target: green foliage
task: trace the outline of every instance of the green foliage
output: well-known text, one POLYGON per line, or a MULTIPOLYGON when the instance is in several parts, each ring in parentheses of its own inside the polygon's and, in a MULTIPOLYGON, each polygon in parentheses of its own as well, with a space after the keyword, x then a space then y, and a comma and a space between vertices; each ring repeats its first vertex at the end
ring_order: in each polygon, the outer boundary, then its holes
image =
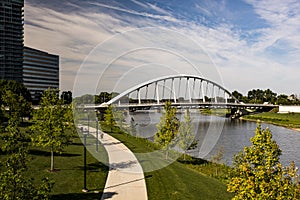
POLYGON ((212 156, 210 160, 212 163, 221 164, 224 156, 224 148, 222 145, 218 150, 216 154, 212 156))
POLYGON ((109 102, 107 101, 111 100, 112 96, 112 94, 107 92, 102 92, 98 95, 95 95, 95 102, 96 104, 100 104, 105 102, 109 102))
MULTIPOLYGON (((186 161, 173 162, 169 165, 161 169, 145 173, 145 179, 147 188, 148 198, 150 200, 168 199, 173 200, 177 199, 184 200, 196 200, 200 199, 205 200, 231 199, 232 195, 226 191, 226 185, 209 176, 215 177, 215 168, 210 165, 203 164, 203 160, 198 162, 199 159, 188 156, 186 161), (198 171, 197 166, 202 169, 198 171), (210 174, 202 174, 207 172, 210 174)), ((137 158, 140 162, 144 170, 150 163, 157 166, 157 162, 153 161, 152 157, 146 158, 142 155, 143 153, 152 152, 159 149, 159 147, 145 138, 137 138, 128 134, 121 134, 116 132, 111 134, 114 137, 123 143, 134 152, 137 158), (147 162, 148 159, 151 162, 147 162)), ((218 175, 221 176, 221 169, 218 175)))
POLYGON ((228 191, 236 194, 233 199, 262 199, 266 200, 277 199, 299 199, 300 192, 298 178, 295 167, 293 164, 289 167, 285 168, 282 167, 279 161, 279 156, 282 154, 276 142, 272 139, 272 135, 269 129, 262 130, 259 124, 255 135, 251 140, 252 145, 249 147, 244 147, 244 150, 235 156, 234 161, 233 177, 228 185, 228 191))
POLYGON ((192 146, 190 145, 194 146, 191 148, 195 148, 197 144, 197 140, 195 140, 194 127, 192 123, 191 114, 190 116, 190 112, 187 108, 187 110, 185 110, 184 119, 184 121, 180 123, 179 130, 179 139, 178 143, 180 148, 184 151, 184 161, 186 157, 186 151, 192 146))
POLYGON ((70 104, 72 101, 72 92, 70 91, 63 91, 61 95, 61 98, 64 104, 70 104))
POLYGON ((242 94, 237 91, 232 92, 232 95, 237 98, 240 102, 249 103, 262 103, 267 102, 272 104, 285 105, 299 105, 300 103, 300 101, 295 94, 290 95, 290 96, 283 94, 278 95, 269 89, 264 90, 258 89, 253 89, 249 91, 248 90, 247 96, 243 96, 242 94))
POLYGON ((109 105, 106 110, 105 114, 104 115, 105 124, 109 127, 110 127, 111 131, 111 133, 113 128, 116 124, 116 121, 115 121, 113 113, 113 109, 111 105, 109 105))
POLYGON ((80 105, 81 104, 91 104, 95 103, 95 97, 93 95, 89 94, 85 94, 85 95, 78 97, 74 98, 73 101, 74 103, 75 101, 75 103, 80 105))
POLYGON ((7 90, 4 96, 5 97, 4 103, 7 105, 10 112, 8 124, 5 129, 1 131, 1 135, 3 142, 1 149, 6 155, 3 164, 1 161, 1 166, 2 170, 0 176, 0 199, 7 200, 18 200, 16 199, 24 200, 35 199, 37 200, 48 199, 49 193, 52 187, 53 183, 45 178, 39 186, 34 185, 32 179, 29 179, 24 175, 27 169, 28 159, 28 141, 30 141, 28 135, 24 133, 18 128, 20 121, 21 110, 23 103, 26 103, 26 100, 13 93, 9 90, 7 90))
POLYGON ((51 171, 54 171, 54 152, 61 153, 65 147, 69 144, 72 136, 71 134, 66 134, 65 131, 69 126, 69 122, 67 121, 71 119, 67 115, 67 109, 62 106, 62 101, 58 97, 58 90, 49 89, 44 92, 40 103, 40 107, 34 114, 34 123, 31 128, 31 129, 37 133, 37 134, 32 137, 32 140, 36 146, 49 147, 51 152, 51 171))
POLYGON ((2 96, 5 92, 9 90, 13 93, 21 96, 29 102, 31 101, 31 96, 29 92, 26 87, 22 84, 12 80, 0 80, 0 89, 1 87, 0 94, 0 106, 2 103, 2 96))
POLYGON ((32 110, 31 104, 21 95, 14 93, 10 90, 7 90, 2 93, 2 101, 3 105, 2 107, 4 115, 7 118, 14 118, 15 120, 19 120, 22 118, 27 116, 28 118, 31 114, 32 110), (5 111, 5 107, 9 109, 6 111, 5 111))
POLYGON ((177 109, 172 107, 171 106, 171 102, 166 102, 165 105, 165 112, 161 118, 159 123, 157 126, 157 132, 155 135, 154 141, 158 144, 163 148, 166 149, 166 159, 168 159, 168 151, 172 146, 176 144, 175 137, 177 137, 178 136, 179 126, 180 123, 176 116, 176 113, 177 109))
POLYGON ((114 120, 117 126, 121 129, 123 129, 124 115, 123 111, 119 110, 114 110, 113 115, 114 120))

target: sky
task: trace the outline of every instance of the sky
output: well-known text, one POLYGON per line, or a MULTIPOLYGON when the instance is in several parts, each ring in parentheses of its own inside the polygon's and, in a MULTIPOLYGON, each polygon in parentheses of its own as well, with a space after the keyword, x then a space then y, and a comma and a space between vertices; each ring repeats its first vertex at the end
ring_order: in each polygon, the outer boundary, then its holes
POLYGON ((52 53, 60 56, 60 91, 72 90, 77 95, 102 91, 121 91, 150 79, 162 76, 182 73, 202 76, 220 84, 230 91, 236 90, 246 95, 248 90, 257 89, 270 89, 279 94, 295 94, 300 95, 299 78, 300 72, 300 0, 221 0, 217 1, 211 0, 77 0, 25 0, 24 14, 25 32, 25 45, 52 53))

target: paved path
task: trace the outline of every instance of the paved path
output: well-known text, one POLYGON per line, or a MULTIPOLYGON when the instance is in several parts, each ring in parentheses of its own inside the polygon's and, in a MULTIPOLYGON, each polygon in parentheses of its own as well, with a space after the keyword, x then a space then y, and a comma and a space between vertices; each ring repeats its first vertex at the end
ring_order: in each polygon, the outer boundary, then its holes
MULTIPOLYGON (((147 200, 147 192, 145 180, 143 170, 140 164, 133 153, 122 143, 118 140, 107 134, 99 131, 99 140, 102 144, 106 150, 109 158, 109 171, 105 187, 103 193, 102 199, 125 200, 147 200), (103 134, 103 138, 101 140, 100 134, 103 134)), ((90 134, 95 135, 96 130, 90 126, 90 134)))

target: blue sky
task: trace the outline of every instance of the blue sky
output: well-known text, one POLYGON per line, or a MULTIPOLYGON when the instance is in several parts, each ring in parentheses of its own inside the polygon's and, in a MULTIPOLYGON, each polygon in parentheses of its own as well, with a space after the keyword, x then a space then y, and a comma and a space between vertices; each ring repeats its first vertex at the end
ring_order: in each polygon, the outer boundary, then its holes
MULTIPOLYGON (((97 77, 107 64, 104 58, 120 56, 116 53, 120 49, 126 49, 134 43, 152 45, 158 42, 168 44, 174 42, 172 49, 173 55, 190 52, 195 55, 187 55, 195 65, 199 66, 203 60, 196 58, 196 54, 206 52, 220 76, 213 75, 209 78, 222 84, 231 91, 237 90, 245 94, 249 90, 256 88, 265 89, 269 88, 277 93, 294 94, 300 95, 299 81, 300 69, 300 0, 294 0, 240 0, 226 0, 222 1, 204 0, 170 0, 166 1, 150 0, 141 1, 137 0, 62 0, 25 0, 25 45, 33 47, 60 55, 61 63, 61 79, 60 84, 61 90, 72 90, 77 72, 84 66, 83 62, 92 59, 91 51, 98 48, 98 61, 93 59, 100 71, 97 77), (163 39, 160 34, 154 39, 150 37, 152 44, 135 34, 134 30, 146 28, 163 28, 175 33, 163 39), (200 46, 198 51, 192 43, 187 45, 191 40, 200 46), (101 54, 105 45, 110 45, 115 47, 106 47, 107 52, 101 54), (134 35, 135 40, 126 40, 134 35), (180 35, 188 37, 184 40, 180 35)), ((115 85, 121 75, 126 73, 127 79, 124 78, 122 87, 116 87, 121 90, 133 85, 145 80, 150 77, 141 72, 152 71, 151 77, 166 75, 157 66, 170 65, 165 69, 173 68, 180 72, 191 72, 183 65, 177 69, 174 57, 157 51, 146 51, 121 57, 109 67, 110 72, 104 73, 101 79, 94 76, 92 70, 81 81, 85 82, 86 86, 81 88, 81 92, 94 93, 89 88, 90 84, 98 83, 101 90, 109 90, 111 85, 115 85), (150 58, 156 62, 151 62, 150 58)), ((197 69, 201 75, 206 76, 207 66, 197 69)))

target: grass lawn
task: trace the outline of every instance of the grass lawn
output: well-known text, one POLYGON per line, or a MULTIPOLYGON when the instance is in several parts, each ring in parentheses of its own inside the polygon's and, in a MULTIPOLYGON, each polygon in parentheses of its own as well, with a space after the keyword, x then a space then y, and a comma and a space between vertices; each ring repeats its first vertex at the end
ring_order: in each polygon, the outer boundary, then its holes
POLYGON ((253 115, 249 115, 243 116, 243 119, 250 120, 260 120, 264 122, 273 124, 290 128, 295 128, 299 129, 300 127, 300 113, 288 113, 284 114, 271 112, 264 112, 266 113, 261 113, 253 115))
MULTIPOLYGON (((54 159, 56 172, 49 172, 50 166, 50 153, 46 148, 31 147, 29 153, 30 160, 28 166, 27 176, 34 178, 35 183, 39 184, 43 177, 47 177, 55 182, 51 194, 51 200, 77 200, 82 199, 93 200, 100 199, 104 188, 108 171, 108 167, 102 164, 97 160, 87 151, 87 188, 92 192, 84 193, 82 192, 83 184, 83 144, 78 136, 73 139, 73 143, 66 148, 63 154, 55 154, 54 159)), ((107 155, 103 147, 100 144, 99 151, 107 161, 107 155)), ((3 159, 6 155, 0 155, 3 159)), ((27 129, 23 127, 22 130, 27 129)))
MULTIPOLYGON (((88 193, 82 193, 83 183, 83 145, 79 137, 75 137, 72 144, 65 149, 64 154, 55 154, 55 166, 56 172, 49 172, 50 164, 50 152, 43 148, 31 147, 29 153, 30 161, 28 166, 27 177, 33 177, 37 185, 43 177, 47 177, 55 182, 51 195, 51 200, 66 200, 71 199, 76 200, 83 199, 92 200, 100 199, 104 188, 108 171, 108 167, 102 164, 88 152, 87 155, 87 188, 91 191, 88 193)), ((198 160, 188 157, 189 161, 176 161, 162 169, 145 173, 148 195, 149 200, 162 199, 221 199, 231 199, 232 195, 226 192, 226 188, 225 184, 216 179, 204 174, 200 172, 203 165, 208 163, 202 160, 198 160)), ((134 152, 152 152, 157 147, 152 143, 144 139, 136 138, 124 133, 112 133, 111 135, 120 140, 134 152)), ((104 156, 107 163, 107 155, 103 147, 100 144, 99 149, 102 158, 104 156)), ((0 159, 5 157, 5 155, 0 155, 0 159)), ((145 167, 144 163, 141 162, 142 166, 145 167)), ((26 129, 26 126, 21 129, 26 129)))
MULTIPOLYGON (((146 182, 149 200, 172 199, 205 199, 209 200, 214 199, 231 199, 233 196, 227 192, 225 184, 216 179, 208 176, 201 173, 195 169, 188 167, 188 165, 194 165, 190 162, 185 163, 176 161, 168 166, 159 170, 154 171, 145 173, 146 182)), ((136 153, 141 153, 150 152, 155 149, 155 145, 149 142, 144 139, 138 139, 124 133, 109 133, 114 137, 118 139, 123 142, 126 146, 136 153)), ((141 165, 145 168, 144 163, 141 159, 141 165)), ((138 154, 137 157, 140 161, 138 154)))
MULTIPOLYGON (((79 138, 75 138, 73 143, 67 147, 64 153, 60 155, 59 154, 55 155, 55 168, 60 170, 59 171, 50 173, 48 170, 50 167, 50 153, 39 149, 32 149, 29 154, 32 155, 32 161, 30 162, 29 171, 30 174, 34 174, 35 179, 40 180, 44 176, 48 176, 50 179, 55 181, 55 184, 53 188, 52 193, 51 199, 55 200, 78 199, 86 199, 90 200, 94 199, 98 199, 101 197, 105 184, 108 171, 108 167, 102 164, 97 160, 87 151, 87 188, 92 191, 88 193, 82 193, 83 183, 83 145, 79 138)), ((100 144, 99 148, 99 152, 102 152, 103 156, 107 157, 106 152, 100 144)))

